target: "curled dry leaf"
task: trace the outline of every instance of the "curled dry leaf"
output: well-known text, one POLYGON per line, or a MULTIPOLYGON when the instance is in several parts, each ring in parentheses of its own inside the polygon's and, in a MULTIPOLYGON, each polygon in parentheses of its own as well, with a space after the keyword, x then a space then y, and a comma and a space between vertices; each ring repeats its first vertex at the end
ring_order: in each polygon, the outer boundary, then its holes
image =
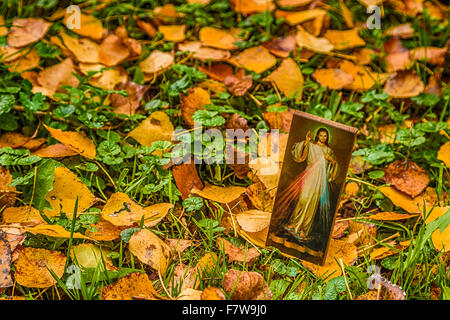
POLYGON ((96 230, 94 231, 87 229, 86 232, 86 236, 94 240, 101 241, 113 241, 120 238, 120 234, 122 230, 123 229, 119 227, 114 225, 108 221, 103 219, 101 219, 95 224, 93 224, 90 226, 96 230))
POLYGON ((57 283, 51 274, 48 269, 52 270, 59 279, 63 276, 66 261, 66 257, 62 252, 30 247, 21 247, 17 249, 19 255, 17 260, 15 263, 15 270, 14 277, 18 284, 26 287, 35 288, 47 288, 57 283))
POLYGON ((403 214, 398 213, 394 212, 382 212, 375 214, 368 216, 368 218, 372 220, 383 221, 395 221, 404 220, 412 218, 417 217, 417 215, 403 214))
POLYGON ((5 288, 13 286, 13 283, 11 275, 11 249, 9 244, 3 231, 0 230, 0 288, 5 288))
POLYGON ((295 35, 289 35, 291 36, 277 38, 273 39, 270 41, 264 44, 264 47, 268 49, 273 55, 283 58, 285 58, 289 57, 290 52, 294 50, 296 46, 296 44, 295 35))
POLYGON ((228 257, 228 261, 231 262, 235 261, 249 265, 253 264, 260 255, 260 252, 255 248, 247 248, 242 249, 235 246, 227 240, 222 238, 218 238, 217 243, 219 250, 223 250, 228 257))
POLYGON ((61 33, 61 37, 64 44, 70 51, 73 55, 77 61, 85 63, 100 63, 99 56, 99 48, 98 44, 91 40, 86 38, 75 38, 66 34, 67 33, 61 33))
POLYGON ((174 63, 174 59, 172 55, 158 50, 154 50, 148 57, 139 64, 139 66, 144 73, 156 73, 161 71, 169 67, 170 66, 174 63))
MULTIPOLYGON (((450 227, 447 226, 443 231, 439 229, 434 231, 431 237, 434 247, 438 250, 444 252, 450 252, 450 227)), ((433 221, 450 211, 450 206, 446 206, 444 207, 435 207, 430 210, 427 210, 428 215, 425 221, 426 225, 433 221)))
POLYGON ((201 296, 201 300, 226 300, 226 298, 224 294, 220 288, 214 287, 208 286, 210 287, 206 287, 202 292, 201 296))
POLYGON ((333 227, 332 234, 333 235, 331 235, 333 239, 340 239, 343 237, 350 226, 350 222, 347 220, 342 221, 336 220, 336 221, 333 227))
POLYGON ((134 255, 143 263, 148 265, 159 272, 163 275, 167 268, 169 262, 170 254, 170 250, 168 246, 159 238, 151 231, 145 229, 141 229, 132 235, 129 241, 129 248, 130 252, 134 255))
POLYGON ((228 204, 240 198, 242 194, 247 190, 243 187, 235 186, 221 187, 207 184, 202 190, 194 189, 191 192, 195 194, 209 200, 217 202, 223 204, 228 204))
POLYGON ((304 47, 312 51, 320 53, 327 53, 331 52, 334 48, 334 46, 328 39, 324 38, 315 37, 315 36, 307 32, 301 27, 296 34, 296 42, 300 47, 304 47))
POLYGON ((93 244, 89 243, 84 243, 71 247, 70 256, 73 262, 80 266, 84 268, 94 268, 100 267, 102 271, 106 265, 106 270, 116 270, 113 264, 111 259, 108 255, 109 251, 101 248, 93 244))
POLYGON ((405 161, 398 160, 390 164, 385 170, 385 176, 386 182, 390 183, 394 187, 398 190, 414 198, 423 192, 428 185, 430 181, 430 179, 427 174, 426 171, 421 168, 415 163, 409 160, 405 161))
MULTIPOLYGON (((102 39, 107 32, 107 31, 103 26, 100 20, 92 15, 80 14, 79 17, 79 23, 80 21, 79 27, 74 28, 70 27, 69 29, 74 32, 82 36, 88 37, 97 41, 102 39)), ((73 27, 74 23, 74 15, 70 14, 67 10, 63 21, 66 26, 70 23, 73 27)))
POLYGON ((142 298, 152 300, 159 298, 159 296, 153 287, 153 285, 149 278, 147 274, 139 272, 129 273, 127 276, 121 278, 115 282, 109 285, 102 288, 101 292, 102 300, 132 300, 135 298, 142 298))
POLYGON ((230 52, 220 49, 211 48, 203 46, 201 42, 197 41, 192 41, 190 42, 186 42, 179 44, 178 49, 183 52, 189 52, 193 53, 192 57, 199 60, 203 61, 207 60, 216 61, 222 61, 226 60, 230 58, 230 52))
POLYGON ((203 106, 211 104, 210 96, 207 91, 198 87, 194 87, 196 88, 191 88, 187 89, 188 95, 180 94, 181 108, 181 113, 185 122, 192 128, 194 124, 193 116, 196 111, 203 109, 203 106))
POLYGON ((450 141, 447 142, 441 146, 438 152, 437 157, 440 160, 448 167, 450 167, 450 141))
POLYGON ((202 43, 202 45, 219 49, 228 50, 233 50, 239 48, 233 43, 239 40, 239 38, 235 37, 233 33, 228 31, 210 27, 203 27, 199 32, 199 38, 202 43))
POLYGON ((43 211, 45 215, 52 217, 57 215, 61 212, 68 214, 73 214, 77 198, 78 196, 78 203, 77 212, 81 213, 88 209, 95 203, 96 199, 95 197, 86 185, 70 170, 61 166, 55 169, 53 187, 53 189, 46 194, 46 199, 54 210, 44 209, 43 211))
POLYGON ((316 69, 312 75, 315 80, 321 85, 333 90, 338 90, 343 88, 351 84, 354 80, 352 75, 346 73, 339 69, 316 69))
POLYGON ((143 207, 131 200, 127 194, 119 192, 117 192, 110 197, 102 210, 101 214, 103 219, 110 222, 116 226, 131 226, 135 224, 139 224, 142 219, 144 219, 144 225, 148 227, 154 226, 165 217, 173 205, 169 203, 159 203, 147 207, 143 207))
POLYGON ((411 56, 411 59, 418 61, 421 60, 425 60, 427 63, 435 65, 440 65, 444 63, 445 62, 445 58, 448 52, 448 48, 446 47, 441 48, 433 47, 416 47, 418 48, 411 49, 409 52, 411 56))
POLYGON ((153 142, 158 141, 171 141, 172 134, 174 130, 173 124, 171 122, 169 116, 165 112, 161 111, 154 111, 148 118, 144 120, 133 130, 128 135, 133 138, 137 141, 142 145, 146 146, 150 146, 153 142))
POLYGON ((302 92, 304 80, 303 76, 300 69, 295 61, 290 58, 286 58, 288 59, 283 60, 279 67, 272 73, 267 77, 263 80, 269 81, 273 81, 284 95, 289 98, 296 96, 296 102, 300 101, 302 97, 302 92))
POLYGON ((121 114, 125 114, 130 115, 134 114, 139 107, 140 106, 140 102, 145 94, 149 88, 149 86, 145 86, 135 83, 131 81, 123 82, 116 85, 115 90, 126 90, 128 96, 124 96, 120 94, 113 93, 110 97, 111 105, 116 113, 121 114))
POLYGON ((86 136, 83 132, 67 131, 63 131, 59 129, 52 128, 44 124, 44 127, 48 130, 52 137, 59 141, 67 147, 72 150, 85 157, 90 159, 94 159, 96 155, 96 147, 92 140, 86 136))
POLYGON ((15 198, 16 188, 13 186, 9 186, 13 179, 10 173, 6 168, 2 167, 0 167, 0 204, 3 208, 3 206, 8 207, 12 207, 15 203, 16 199, 15 198))
POLYGON ((250 75, 246 75, 246 74, 245 70, 241 69, 235 74, 237 75, 228 75, 223 81, 225 85, 232 94, 236 96, 242 96, 252 87, 253 81, 252 76, 250 75))
POLYGON ((2 223, 9 224, 17 224, 31 226, 41 224, 45 222, 39 213, 39 211, 30 206, 23 206, 21 207, 10 207, 5 209, 2 214, 2 223))
POLYGON ((130 51, 128 47, 123 43, 121 38, 114 34, 110 34, 103 40, 99 48, 98 54, 99 62, 107 66, 114 66, 121 63, 125 60, 130 56, 130 51))
POLYGON ((185 34, 186 26, 184 25, 161 25, 158 27, 158 31, 163 34, 165 40, 170 41, 176 42, 180 42, 184 40, 185 38, 185 34))
POLYGON ((229 294, 232 300, 270 300, 272 297, 272 293, 269 287, 264 279, 261 274, 254 272, 240 271, 233 269, 231 269, 225 274, 223 282, 223 287, 226 293, 229 294))
POLYGON ((247 49, 230 58, 229 62, 238 67, 241 67, 247 69, 256 73, 261 73, 269 69, 275 65, 277 61, 275 57, 265 48, 261 46, 256 46, 247 49))
POLYGON ((355 28, 348 30, 327 30, 324 35, 325 38, 329 40, 332 45, 333 45, 335 50, 345 50, 357 47, 363 46, 365 45, 365 41, 359 37, 359 28, 355 28))
POLYGON ((390 97, 397 98, 406 98, 413 97, 418 95, 424 91, 424 85, 420 77, 415 73, 411 71, 400 71, 395 74, 387 79, 384 89, 384 92, 388 93, 390 97))
POLYGON ((330 241, 326 259, 323 266, 318 265, 302 260, 302 264, 310 270, 317 276, 322 278, 326 276, 328 280, 341 275, 342 271, 341 266, 337 263, 342 259, 344 266, 349 265, 353 265, 356 261, 358 256, 357 247, 352 244, 342 240, 331 239, 330 241))
POLYGON ((51 26, 52 25, 41 18, 15 18, 13 21, 12 26, 9 32, 7 40, 7 44, 12 47, 23 47, 39 40, 45 35, 51 26))
POLYGON ((74 87, 78 87, 79 81, 72 73, 76 73, 73 62, 69 57, 60 63, 47 68, 42 71, 38 74, 37 81, 40 86, 44 89, 43 94, 49 95, 53 95, 61 86, 66 85, 74 87))
POLYGON ((79 154, 79 153, 61 143, 57 143, 57 144, 52 145, 41 148, 32 153, 32 155, 34 155, 38 156, 42 158, 57 158, 73 156, 79 154))
POLYGON ((201 190, 204 186, 199 176, 197 171, 196 164, 192 161, 189 163, 183 163, 179 165, 174 166, 172 170, 173 175, 176 185, 178 189, 181 193, 183 200, 187 198, 190 194, 193 189, 201 190))
MULTIPOLYGON (((66 230, 63 226, 59 225, 56 225, 40 224, 31 227, 27 227, 25 230, 33 234, 39 234, 53 237, 58 238, 62 238, 67 239, 71 238, 71 232, 66 230)), ((72 236, 72 238, 77 239, 82 239, 91 240, 90 238, 78 232, 74 232, 72 236)))

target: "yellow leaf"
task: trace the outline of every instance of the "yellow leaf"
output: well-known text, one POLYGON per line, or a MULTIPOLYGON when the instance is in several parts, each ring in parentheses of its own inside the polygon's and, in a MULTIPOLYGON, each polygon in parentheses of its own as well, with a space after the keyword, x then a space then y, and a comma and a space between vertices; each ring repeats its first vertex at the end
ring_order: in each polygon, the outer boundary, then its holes
POLYGON ((405 220, 410 218, 417 217, 417 215, 413 215, 403 214, 392 212, 381 212, 376 214, 368 216, 369 219, 381 221, 392 221, 405 220))
POLYGON ((427 203, 422 194, 414 198, 412 198, 399 191, 394 188, 389 186, 390 187, 382 187, 378 190, 381 192, 388 198, 397 206, 402 208, 408 212, 412 214, 418 214, 422 212, 423 205, 427 203))
POLYGON ((84 243, 71 247, 70 256, 73 262, 80 266, 84 268, 95 268, 100 267, 101 270, 104 270, 104 264, 107 270, 117 270, 114 266, 110 257, 108 257, 108 250, 100 248, 90 243, 84 243))
POLYGON ((191 192, 195 194, 209 200, 224 204, 230 203, 238 199, 246 190, 246 188, 237 186, 222 187, 211 185, 206 185, 202 190, 194 189, 191 192))
POLYGON ((102 300, 130 300, 138 298, 143 299, 155 299, 159 296, 153 287, 153 285, 149 278, 147 274, 139 272, 129 273, 127 276, 121 278, 115 282, 109 285, 102 288, 102 300))
POLYGON ((442 161, 443 161, 446 166, 449 167, 450 167, 450 141, 447 142, 441 146, 438 152, 437 158, 442 161))
POLYGON ((283 60, 281 64, 275 71, 265 78, 265 80, 274 82, 280 90, 286 97, 291 98, 296 95, 297 95, 296 101, 300 101, 302 97, 302 91, 304 79, 299 67, 295 61, 290 58, 286 58, 288 59, 283 60))
POLYGON ((173 56, 171 54, 159 51, 160 50, 154 50, 148 57, 139 64, 139 66, 144 73, 155 73, 163 70, 167 68, 173 64, 174 60, 173 56))
POLYGON ((117 67, 113 69, 103 70, 100 74, 93 77, 88 81, 93 86, 101 88, 105 90, 114 90, 116 86, 120 83, 126 82, 128 78, 127 73, 121 68, 117 67))
POLYGON ((331 52, 334 48, 333 44, 329 40, 325 38, 319 38, 312 35, 307 32, 302 28, 299 28, 296 34, 296 42, 300 47, 304 47, 315 52, 323 53, 327 53, 331 52))
POLYGON ((144 120, 133 130, 128 134, 142 145, 146 146, 150 146, 153 142, 158 141, 171 141, 172 134, 174 130, 173 124, 171 123, 170 119, 166 113, 162 111, 154 111, 148 118, 144 120))
POLYGON ((158 271, 163 275, 167 268, 170 256, 170 249, 161 239, 156 236, 153 232, 146 229, 141 229, 132 235, 129 241, 129 248, 130 252, 134 255, 143 263, 148 265, 154 269, 158 271))
POLYGON ((344 50, 361 46, 365 46, 365 41, 359 37, 359 28, 355 28, 350 30, 327 30, 324 36, 327 39, 334 45, 334 49, 339 50, 344 50))
POLYGON ((229 62, 239 67, 245 68, 256 73, 261 73, 269 69, 275 65, 277 61, 275 57, 265 48, 261 46, 256 46, 247 49, 229 59, 229 62))
MULTIPOLYGON (((450 251, 450 226, 448 226, 443 230, 437 229, 432 233, 431 239, 435 248, 440 251, 446 252, 450 251)), ((433 221, 447 213, 450 209, 450 206, 446 206, 444 207, 435 207, 431 209, 431 214, 427 209, 427 214, 429 213, 425 222, 427 224, 433 221)))
POLYGON ((78 196, 78 203, 77 212, 81 213, 91 207, 95 202, 95 197, 84 183, 73 172, 66 168, 61 166, 56 168, 52 190, 48 192, 46 199, 50 204, 53 210, 44 209, 43 211, 46 216, 55 216, 62 212, 69 214, 73 214, 75 207, 76 199, 78 196))
POLYGON ((21 207, 9 207, 4 210, 2 214, 3 216, 2 223, 10 224, 15 223, 26 225, 35 225, 40 224, 45 222, 40 215, 38 210, 30 206, 23 206, 21 207))
POLYGON ((229 50, 233 50, 239 48, 233 43, 240 40, 227 30, 223 30, 215 28, 209 27, 203 27, 199 32, 199 38, 202 43, 202 45, 211 47, 219 49, 229 50))
POLYGON ((170 41, 176 42, 180 42, 184 40, 185 38, 185 32, 186 26, 184 25, 160 25, 158 29, 159 32, 163 34, 165 40, 170 41))
MULTIPOLYGON (((33 234, 39 234, 53 237, 58 238, 65 238, 69 239, 71 233, 64 228, 63 226, 59 225, 53 225, 42 224, 26 228, 25 230, 33 234)), ((88 237, 83 235, 83 234, 76 232, 74 232, 72 237, 76 239, 83 239, 92 240, 88 237)))
POLYGON ((257 210, 249 210, 243 212, 236 215, 236 219, 239 225, 244 231, 249 232, 258 232, 268 227, 270 223, 271 213, 257 210))
POLYGON ((321 9, 310 9, 312 10, 296 11, 276 11, 276 17, 283 17, 289 25, 294 26, 301 23, 317 18, 317 17, 326 15, 326 11, 321 9))
POLYGON ((91 139, 85 136, 85 134, 83 133, 71 131, 63 131, 59 129, 55 129, 48 126, 44 124, 44 127, 49 131, 53 138, 54 138, 62 143, 67 147, 87 158, 94 159, 96 155, 96 149, 95 145, 91 139))
POLYGON ((107 202, 104 207, 101 214, 104 220, 111 222, 114 226, 131 226, 134 224, 139 224, 144 216, 144 226, 150 227, 155 225, 165 217, 173 205, 169 203, 161 203, 152 205, 145 208, 137 204, 129 198, 127 194, 118 192, 113 194, 107 202))

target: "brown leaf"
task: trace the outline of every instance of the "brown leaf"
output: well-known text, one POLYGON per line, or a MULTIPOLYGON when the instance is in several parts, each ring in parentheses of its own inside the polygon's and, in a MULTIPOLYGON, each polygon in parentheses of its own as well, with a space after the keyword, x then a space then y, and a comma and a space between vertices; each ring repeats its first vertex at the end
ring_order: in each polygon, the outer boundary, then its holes
POLYGON ((251 88, 253 83, 252 76, 250 75, 246 75, 246 74, 245 70, 241 69, 235 74, 237 75, 228 75, 223 81, 225 85, 228 89, 230 93, 236 96, 242 96, 251 88))
POLYGON ((165 272, 168 266, 170 255, 170 250, 168 246, 159 238, 151 231, 147 229, 141 229, 132 235, 129 241, 129 248, 130 252, 134 255, 143 263, 148 265, 163 275, 165 272))
POLYGON ((0 206, 3 207, 11 207, 15 204, 16 198, 15 200, 16 187, 8 185, 12 182, 12 177, 10 173, 6 168, 2 167, 0 167, 0 206))
POLYGON ((411 25, 411 23, 406 23, 404 24, 396 25, 386 30, 385 34, 393 37, 397 36, 403 39, 407 39, 412 38, 414 34, 414 30, 411 25))
POLYGON ((257 73, 261 73, 269 69, 275 65, 277 61, 275 57, 269 53, 267 49, 261 46, 256 46, 247 49, 230 58, 229 62, 238 67, 244 68, 257 73))
POLYGON ((13 283, 11 275, 11 249, 9 243, 6 239, 5 234, 0 229, 0 288, 4 288, 13 286, 13 283))
POLYGON ((26 287, 35 288, 47 288, 57 283, 51 274, 48 269, 52 270, 59 279, 63 276, 66 259, 66 255, 58 251, 52 251, 44 249, 27 247, 21 247, 17 249, 19 255, 18 259, 15 263, 15 270, 14 277, 18 284, 26 287))
POLYGON ((172 65, 174 61, 174 59, 172 55, 168 53, 162 52, 158 50, 154 50, 148 57, 139 64, 139 66, 144 73, 156 73, 164 70, 172 65))
POLYGON ((38 156, 42 158, 56 158, 73 156, 79 154, 79 153, 61 143, 57 143, 57 144, 52 145, 41 148, 32 153, 32 155, 34 155, 38 156))
POLYGON ((159 296, 153 287, 153 285, 149 278, 147 274, 139 272, 135 272, 127 275, 121 278, 115 282, 109 285, 102 288, 101 292, 102 300, 133 300, 133 298, 142 298, 152 300, 159 298, 159 296))
POLYGON ((235 261, 249 265, 253 264, 260 255, 260 252, 256 248, 252 248, 248 249, 249 248, 242 249, 235 246, 227 240, 222 238, 218 238, 217 243, 219 250, 223 250, 228 257, 228 261, 231 262, 235 261))
POLYGON ((136 24, 137 24, 139 28, 152 38, 156 36, 157 32, 156 28, 151 24, 151 23, 140 20, 135 17, 136 24))
POLYGON ((183 163, 179 165, 173 167, 172 173, 177 187, 180 192, 181 192, 183 200, 187 198, 190 194, 193 189, 202 190, 204 186, 198 175, 197 169, 195 163, 191 160, 190 163, 183 163))
POLYGON ((398 253, 409 247, 410 243, 410 240, 407 240, 396 244, 395 241, 389 242, 386 244, 390 246, 383 246, 379 248, 374 249, 370 254, 370 259, 375 260, 379 260, 398 253))
POLYGON ((23 47, 39 40, 45 35, 51 26, 52 25, 41 18, 16 18, 13 20, 13 24, 9 32, 7 40, 7 44, 12 47, 23 47))
POLYGON ((32 151, 38 148, 45 143, 46 139, 44 138, 37 138, 27 137, 22 134, 18 132, 5 132, 0 138, 0 148, 9 147, 14 149, 19 148, 24 148, 28 149, 32 151))
POLYGON ((274 112, 270 111, 268 112, 264 112, 263 115, 264 120, 268 123, 270 128, 273 129, 278 129, 285 132, 289 132, 292 119, 294 113, 292 109, 288 109, 288 110, 281 112, 274 112))
POLYGON ((333 239, 341 239, 344 235, 350 226, 350 224, 348 220, 344 221, 341 221, 337 220, 334 225, 333 228, 332 235, 331 235, 333 239))
POLYGON ((77 61, 85 63, 99 63, 99 48, 98 44, 91 40, 86 38, 75 38, 66 34, 67 33, 61 33, 60 35, 64 44, 70 51, 73 55, 77 61))
POLYGON ((272 297, 272 293, 269 287, 264 279, 260 273, 254 272, 240 271, 231 269, 225 274, 223 282, 223 287, 226 293, 230 295, 232 300, 270 300, 272 297))
POLYGON ((291 36, 277 38, 273 39, 272 40, 268 42, 263 44, 265 48, 266 48, 273 54, 277 56, 282 58, 286 58, 289 57, 290 52, 294 50, 296 46, 296 44, 295 35, 289 35, 291 36))
POLYGON ((418 48, 411 49, 409 52, 411 56, 411 59, 418 61, 421 60, 425 60, 427 63, 435 65, 440 65, 444 63, 445 62, 445 58, 448 52, 448 48, 446 47, 441 48, 433 47, 416 47, 418 48))
POLYGON ((166 239, 165 241, 167 245, 168 245, 172 255, 181 254, 183 251, 192 246, 192 240, 178 239, 166 239))
POLYGON ((181 113, 185 122, 191 127, 195 126, 194 125, 194 121, 192 117, 196 111, 203 109, 203 106, 206 105, 211 104, 210 96, 207 91, 198 87, 194 88, 188 88, 188 95, 180 94, 181 108, 181 113))
POLYGON ((209 64, 198 68, 199 71, 203 72, 213 79, 223 82, 226 77, 230 75, 233 75, 233 70, 231 66, 227 64, 219 63, 212 63, 214 64, 209 64))
POLYGON ((128 96, 124 96, 120 94, 113 93, 110 97, 111 102, 111 106, 115 109, 114 111, 119 114, 125 114, 130 115, 134 114, 139 107, 140 106, 140 102, 145 94, 149 88, 149 86, 140 85, 131 81, 127 81, 126 83, 120 83, 116 85, 115 90, 126 90, 128 96))
POLYGON ((165 112, 161 111, 156 111, 151 113, 149 117, 141 122, 136 128, 129 133, 129 137, 130 136, 137 141, 142 145, 147 146, 151 146, 152 143, 156 141, 171 141, 172 134, 174 130, 173 124, 171 122, 169 116, 165 112))
POLYGON ((103 40, 99 48, 98 54, 99 62, 107 66, 114 66, 119 64, 129 57, 130 51, 128 48, 116 34, 110 34, 103 40))
POLYGON ((418 95, 424 91, 424 85, 420 77, 415 73, 411 71, 401 71, 396 73, 387 80, 384 88, 384 92, 388 93, 390 97, 397 98, 406 98, 413 97, 418 95))
POLYGON ((360 247, 373 244, 376 240, 377 228, 375 224, 356 222, 352 221, 350 224, 349 235, 343 239, 343 240, 356 246, 356 247, 360 247))
POLYGON ((185 52, 189 52, 193 53, 192 57, 199 60, 204 61, 208 60, 215 61, 223 61, 229 59, 231 55, 229 51, 219 49, 211 48, 203 46, 200 41, 191 41, 189 42, 184 42, 179 44, 178 47, 179 51, 185 52))
POLYGON ((258 210, 249 210, 243 212, 236 215, 236 219, 239 225, 244 231, 249 232, 258 232, 268 227, 270 223, 271 212, 265 212, 258 210))
POLYGON ((59 129, 52 128, 44 124, 44 127, 48 130, 52 137, 64 144, 65 146, 83 156, 90 159, 94 159, 96 155, 96 147, 92 140, 86 136, 83 132, 67 131, 63 131, 59 129))
POLYGON ((273 81, 280 90, 286 97, 291 98, 295 96, 297 102, 301 100, 302 96, 302 92, 304 80, 303 76, 296 62, 292 58, 288 58, 283 60, 279 67, 272 73, 267 77, 263 80, 269 81, 273 81))
POLYGON ((175 287, 179 293, 187 289, 197 289, 200 284, 200 278, 196 268, 180 263, 181 264, 176 265, 173 272, 173 276, 172 280, 168 283, 168 290, 172 290, 172 292, 175 287))
POLYGON ((427 174, 426 171, 421 168, 415 163, 409 160, 405 161, 398 160, 389 165, 385 170, 385 176, 386 182, 390 183, 394 187, 398 190, 405 193, 413 198, 417 196, 423 192, 428 185, 430 181, 430 179, 427 174))
POLYGON ((47 68, 42 71, 38 74, 37 80, 40 86, 41 86, 45 89, 44 93, 48 93, 49 95, 53 95, 61 86, 66 85, 74 87, 78 87, 79 81, 72 73, 76 73, 75 70, 74 65, 71 59, 68 58, 60 63, 47 68))
POLYGON ((408 50, 403 45, 399 37, 393 37, 384 43, 384 49, 386 53, 385 61, 386 63, 386 71, 391 72, 407 69, 411 63, 410 54, 408 50))

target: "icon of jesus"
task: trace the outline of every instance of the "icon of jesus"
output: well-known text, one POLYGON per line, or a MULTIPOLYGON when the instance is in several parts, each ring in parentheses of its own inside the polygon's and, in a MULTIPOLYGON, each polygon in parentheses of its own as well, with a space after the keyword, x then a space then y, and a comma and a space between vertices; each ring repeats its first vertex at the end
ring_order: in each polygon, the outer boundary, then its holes
POLYGON ((293 161, 300 163, 306 161, 306 168, 288 187, 283 190, 280 196, 280 209, 286 212, 290 204, 296 203, 294 209, 286 218, 280 227, 299 241, 306 241, 310 239, 310 235, 316 215, 320 215, 320 221, 322 225, 328 225, 332 216, 330 205, 330 184, 339 176, 339 165, 336 160, 334 152, 329 146, 329 131, 321 126, 317 131, 313 140, 311 131, 308 131, 304 140, 293 145, 292 152, 293 161))

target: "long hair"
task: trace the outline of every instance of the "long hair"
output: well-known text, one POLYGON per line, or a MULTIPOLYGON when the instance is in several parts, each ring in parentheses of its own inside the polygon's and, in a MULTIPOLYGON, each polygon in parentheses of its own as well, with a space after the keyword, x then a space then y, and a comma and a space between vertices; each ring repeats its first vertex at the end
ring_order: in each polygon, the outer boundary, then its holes
POLYGON ((328 145, 329 137, 329 133, 327 129, 323 128, 320 128, 317 132, 314 140, 317 144, 319 138, 319 134, 322 132, 325 132, 327 135, 326 142, 325 140, 325 145, 329 146, 328 145))

